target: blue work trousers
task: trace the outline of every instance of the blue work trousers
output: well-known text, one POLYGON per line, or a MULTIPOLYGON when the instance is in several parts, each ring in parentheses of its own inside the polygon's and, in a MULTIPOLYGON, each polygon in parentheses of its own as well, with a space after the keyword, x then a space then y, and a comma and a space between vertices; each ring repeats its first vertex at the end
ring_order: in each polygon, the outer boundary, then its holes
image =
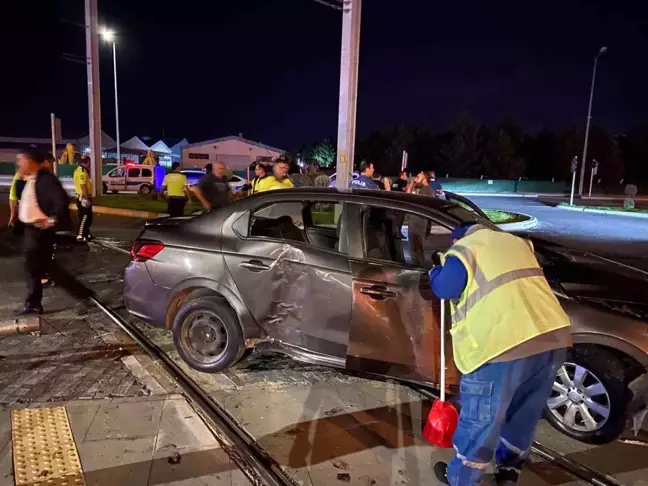
POLYGON ((499 469, 514 469, 519 471, 529 452, 533 439, 536 425, 540 418, 546 401, 549 396, 558 370, 565 360, 567 350, 559 349, 512 361, 489 363, 462 377, 460 385, 461 410, 458 427, 453 437, 456 456, 449 465, 447 475, 451 486, 470 486, 479 484, 485 470, 495 455, 496 465, 499 469))

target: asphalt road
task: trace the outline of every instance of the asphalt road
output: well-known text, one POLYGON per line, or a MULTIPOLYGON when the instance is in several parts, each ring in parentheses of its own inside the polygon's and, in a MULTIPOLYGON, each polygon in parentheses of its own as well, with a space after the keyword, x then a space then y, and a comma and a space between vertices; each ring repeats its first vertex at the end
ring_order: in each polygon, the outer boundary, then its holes
POLYGON ((648 269, 648 218, 637 218, 620 215, 601 214, 569 211, 555 206, 556 201, 534 198, 473 196, 471 198, 480 207, 523 213, 536 217, 538 221, 537 227, 529 231, 530 234, 562 244, 570 247, 612 256, 648 269))

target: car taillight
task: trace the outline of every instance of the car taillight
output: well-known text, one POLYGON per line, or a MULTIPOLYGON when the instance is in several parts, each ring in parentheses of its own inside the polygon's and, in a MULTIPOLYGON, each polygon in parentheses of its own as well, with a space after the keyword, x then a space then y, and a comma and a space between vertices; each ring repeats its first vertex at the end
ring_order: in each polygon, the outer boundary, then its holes
POLYGON ((139 262, 143 262, 155 257, 158 253, 164 249, 164 244, 159 242, 134 240, 130 253, 133 260, 139 262))

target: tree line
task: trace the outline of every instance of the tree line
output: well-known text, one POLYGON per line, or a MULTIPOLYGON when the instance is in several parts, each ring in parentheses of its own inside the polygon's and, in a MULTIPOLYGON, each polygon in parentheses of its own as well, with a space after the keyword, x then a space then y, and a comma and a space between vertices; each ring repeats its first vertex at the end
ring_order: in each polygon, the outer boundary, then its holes
MULTIPOLYGON (((355 161, 371 160, 382 174, 395 174, 400 170, 403 150, 408 151, 408 170, 412 172, 434 168, 439 176, 498 179, 569 180, 571 163, 573 156, 582 157, 584 138, 584 127, 569 127, 561 131, 544 129, 537 133, 525 133, 512 118, 506 117, 494 126, 479 124, 467 113, 457 117, 450 130, 437 134, 420 125, 402 125, 373 132, 357 141, 355 161)), ((598 161, 598 171, 594 181, 603 186, 614 186, 621 183, 648 184, 648 126, 637 126, 623 134, 611 134, 596 125, 590 129, 586 169, 587 181, 594 160, 598 161)), ((303 160, 316 162, 322 167, 334 167, 336 158, 335 140, 326 139, 303 147, 297 155, 303 160)))

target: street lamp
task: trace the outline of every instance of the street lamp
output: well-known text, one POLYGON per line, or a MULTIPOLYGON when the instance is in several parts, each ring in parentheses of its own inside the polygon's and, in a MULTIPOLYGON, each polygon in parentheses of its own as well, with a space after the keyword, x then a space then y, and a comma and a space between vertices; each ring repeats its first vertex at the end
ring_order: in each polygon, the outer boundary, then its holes
POLYGON ((105 42, 112 43, 113 57, 114 85, 115 110, 116 128, 117 159, 119 165, 121 162, 120 140, 119 117, 118 95, 117 78, 116 52, 115 33, 111 30, 107 29, 103 29, 101 33, 102 38, 105 42))
POLYGON ((583 196, 586 160, 588 141, 591 119, 591 114, 595 82, 598 58, 607 51, 607 47, 603 46, 598 52, 594 59, 593 71, 587 119, 585 136, 583 154, 581 161, 581 171, 579 185, 579 195, 583 196))

